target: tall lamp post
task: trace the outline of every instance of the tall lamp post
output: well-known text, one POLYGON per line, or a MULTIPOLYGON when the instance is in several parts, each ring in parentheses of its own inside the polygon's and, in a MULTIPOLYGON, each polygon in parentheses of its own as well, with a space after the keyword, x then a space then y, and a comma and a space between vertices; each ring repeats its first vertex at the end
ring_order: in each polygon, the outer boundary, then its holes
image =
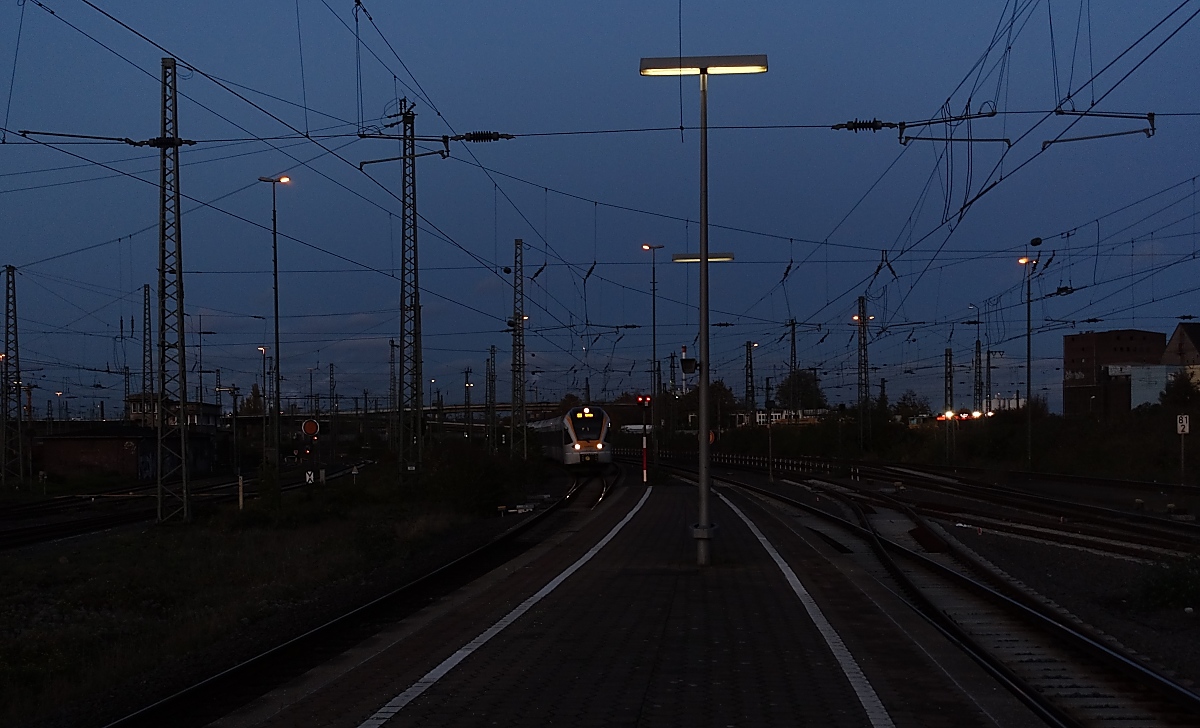
POLYGON ((260 466, 260 478, 261 478, 268 462, 267 445, 268 406, 267 387, 267 346, 260 346, 258 349, 262 355, 262 384, 260 392, 260 402, 262 409, 262 462, 260 466))
MULTIPOLYGON (((1032 372, 1031 361, 1031 281, 1039 261, 1028 254, 1017 261, 1025 267, 1027 328, 1026 337, 1027 350, 1026 365, 1026 402, 1027 424, 1027 468, 1032 470, 1032 412, 1031 389, 1032 372)), ((1034 237, 1030 242, 1031 247, 1041 246, 1042 239, 1034 237)))
POLYGON ((281 355, 279 329, 279 295, 278 272, 277 218, 276 187, 280 184, 288 184, 291 180, 287 175, 278 177, 259 177, 259 182, 271 183, 272 197, 272 245, 273 267, 274 329, 274 400, 271 411, 274 453, 270 459, 271 463, 277 465, 280 434, 279 412, 281 405, 281 355))
POLYGON ((657 245, 643 244, 641 249, 651 252, 652 258, 652 278, 651 282, 652 304, 652 364, 651 371, 652 379, 651 396, 652 394, 650 413, 654 428, 651 434, 651 438, 653 454, 653 465, 657 471, 659 464, 659 443, 658 430, 660 422, 657 412, 660 393, 660 380, 656 344, 656 251, 663 248, 662 244, 657 245))
POLYGON ((710 356, 709 350, 708 201, 707 97, 709 75, 765 73, 768 69, 766 54, 761 55, 643 58, 640 62, 640 74, 644 76, 671 76, 698 75, 700 83, 700 172, 699 311, 699 381, 698 404, 699 434, 698 480, 699 502, 698 522, 692 530, 697 543, 697 564, 703 566, 710 564, 710 541, 713 529, 709 515, 710 488, 709 408, 710 356))

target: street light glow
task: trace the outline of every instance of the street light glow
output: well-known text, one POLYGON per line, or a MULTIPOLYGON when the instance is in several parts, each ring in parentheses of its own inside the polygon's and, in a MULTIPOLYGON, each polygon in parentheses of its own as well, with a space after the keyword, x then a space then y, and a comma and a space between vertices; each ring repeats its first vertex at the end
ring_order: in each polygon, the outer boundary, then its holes
MULTIPOLYGON (((672 255, 672 262, 677 263, 696 263, 700 262, 700 256, 696 253, 678 253, 672 255)), ((707 260, 710 262, 730 262, 734 260, 733 253, 726 252, 708 253, 707 260)))
POLYGON ((765 73, 768 69, 766 54, 755 55, 707 56, 642 58, 640 64, 640 76, 679 76, 707 74, 712 75, 747 74, 765 73))
POLYGON ((278 182, 283 183, 285 184, 290 183, 290 177, 286 176, 282 176, 278 178, 278 182))

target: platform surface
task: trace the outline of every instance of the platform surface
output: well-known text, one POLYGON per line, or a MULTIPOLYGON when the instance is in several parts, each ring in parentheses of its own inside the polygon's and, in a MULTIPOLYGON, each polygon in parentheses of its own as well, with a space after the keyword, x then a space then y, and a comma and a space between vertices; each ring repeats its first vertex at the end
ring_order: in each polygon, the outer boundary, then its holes
POLYGON ((929 655, 902 639, 896 625, 870 598, 846 585, 844 576, 780 517, 771 515, 750 500, 729 495, 777 548, 845 644, 886 711, 882 718, 864 711, 862 684, 856 687, 786 577, 755 534, 722 498, 713 497, 713 519, 719 526, 710 567, 698 567, 690 526, 696 519, 696 489, 684 483, 647 488, 636 483, 619 489, 594 513, 581 514, 575 527, 539 552, 440 608, 436 605, 390 646, 274 715, 265 725, 278 726, 800 726, 939 726, 988 725, 992 721, 948 679, 945 668, 932 668, 929 655), (516 618, 511 614, 591 551, 593 556, 516 618), (612 539, 598 551, 593 548, 607 535, 612 539))

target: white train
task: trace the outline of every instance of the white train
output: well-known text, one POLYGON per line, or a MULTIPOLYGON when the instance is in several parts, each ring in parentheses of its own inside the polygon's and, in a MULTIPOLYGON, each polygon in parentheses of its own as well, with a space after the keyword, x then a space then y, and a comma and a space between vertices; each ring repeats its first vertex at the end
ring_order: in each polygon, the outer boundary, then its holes
POLYGON ((571 409, 564 415, 532 423, 528 426, 536 435, 544 456, 564 465, 602 464, 612 462, 612 452, 607 440, 611 424, 609 416, 597 406, 582 406, 571 409))

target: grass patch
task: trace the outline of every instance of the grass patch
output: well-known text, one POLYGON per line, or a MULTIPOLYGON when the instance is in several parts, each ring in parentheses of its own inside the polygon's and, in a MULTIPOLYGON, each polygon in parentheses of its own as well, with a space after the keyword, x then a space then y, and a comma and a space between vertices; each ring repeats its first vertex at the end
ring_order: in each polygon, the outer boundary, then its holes
POLYGON ((0 554, 0 701, 0 725, 17 725, 110 692, 136 678, 152 674, 274 616, 298 613, 332 587, 357 586, 378 569, 402 567, 411 556, 450 531, 496 513, 495 509, 523 472, 474 452, 449 453, 444 471, 423 479, 422 486, 397 486, 393 465, 380 464, 363 470, 354 484, 350 477, 283 498, 275 507, 253 500, 240 512, 233 506, 199 510, 193 525, 152 526, 57 546, 0 554))

